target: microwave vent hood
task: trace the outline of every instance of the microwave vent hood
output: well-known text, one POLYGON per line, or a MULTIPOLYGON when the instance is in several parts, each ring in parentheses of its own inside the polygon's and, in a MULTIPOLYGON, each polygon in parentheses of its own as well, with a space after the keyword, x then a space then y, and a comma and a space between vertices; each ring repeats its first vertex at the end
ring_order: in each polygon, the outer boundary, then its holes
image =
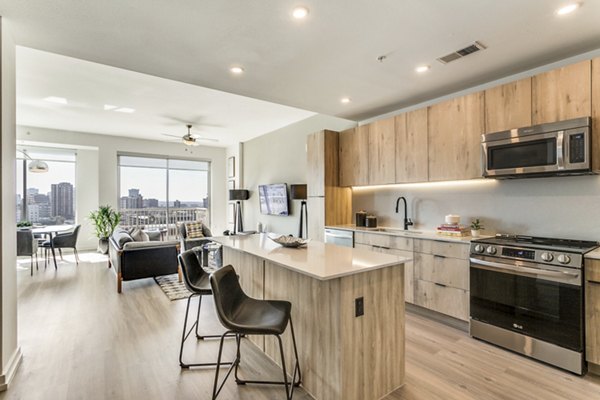
POLYGON ((583 117, 574 119, 525 127, 481 135, 481 151, 482 173, 483 177, 494 179, 514 179, 573 175, 588 175, 597 173, 592 168, 592 122, 591 117, 583 117))

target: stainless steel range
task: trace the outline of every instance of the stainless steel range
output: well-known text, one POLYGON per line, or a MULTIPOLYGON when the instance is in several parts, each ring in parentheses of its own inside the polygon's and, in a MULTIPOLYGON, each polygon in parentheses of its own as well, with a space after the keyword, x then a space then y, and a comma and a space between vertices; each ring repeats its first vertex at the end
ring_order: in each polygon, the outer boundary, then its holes
POLYGON ((470 251, 470 335, 581 375, 585 373, 584 340, 584 323, 583 270, 584 254, 599 246, 597 242, 510 235, 497 235, 496 237, 472 241, 470 251))

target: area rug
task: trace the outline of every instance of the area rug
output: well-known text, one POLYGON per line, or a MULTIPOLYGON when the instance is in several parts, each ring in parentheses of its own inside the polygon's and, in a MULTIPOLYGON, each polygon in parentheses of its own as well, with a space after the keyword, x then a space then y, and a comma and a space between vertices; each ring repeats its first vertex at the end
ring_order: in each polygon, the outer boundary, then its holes
POLYGON ((186 287, 184 283, 179 281, 178 274, 173 274, 162 276, 154 277, 154 279, 159 286, 165 294, 171 301, 183 299, 187 298, 191 293, 186 287))

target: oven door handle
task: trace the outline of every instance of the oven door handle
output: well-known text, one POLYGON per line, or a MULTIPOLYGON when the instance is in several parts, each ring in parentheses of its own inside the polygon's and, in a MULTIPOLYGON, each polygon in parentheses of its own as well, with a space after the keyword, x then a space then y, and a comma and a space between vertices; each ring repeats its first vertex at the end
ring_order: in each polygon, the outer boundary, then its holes
POLYGON ((570 277, 575 278, 579 277, 579 274, 565 271, 553 271, 545 270, 537 268, 525 267, 515 267, 507 264, 488 261, 478 259, 470 257, 470 261, 472 264, 496 268, 515 272, 532 274, 540 276, 557 277, 570 277))

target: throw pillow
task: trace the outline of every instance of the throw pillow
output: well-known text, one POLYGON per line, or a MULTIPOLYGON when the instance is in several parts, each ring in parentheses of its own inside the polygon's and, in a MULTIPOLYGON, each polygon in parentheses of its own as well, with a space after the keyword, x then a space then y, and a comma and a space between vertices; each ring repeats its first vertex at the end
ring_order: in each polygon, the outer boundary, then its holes
POLYGON ((131 237, 132 237, 134 241, 138 242, 149 241, 149 235, 142 230, 138 228, 135 228, 131 233, 131 237))
POLYGON ((191 222, 193 223, 188 223, 185 225, 186 229, 186 238, 188 239, 192 239, 203 238, 204 236, 202 226, 203 226, 202 222, 191 222))

